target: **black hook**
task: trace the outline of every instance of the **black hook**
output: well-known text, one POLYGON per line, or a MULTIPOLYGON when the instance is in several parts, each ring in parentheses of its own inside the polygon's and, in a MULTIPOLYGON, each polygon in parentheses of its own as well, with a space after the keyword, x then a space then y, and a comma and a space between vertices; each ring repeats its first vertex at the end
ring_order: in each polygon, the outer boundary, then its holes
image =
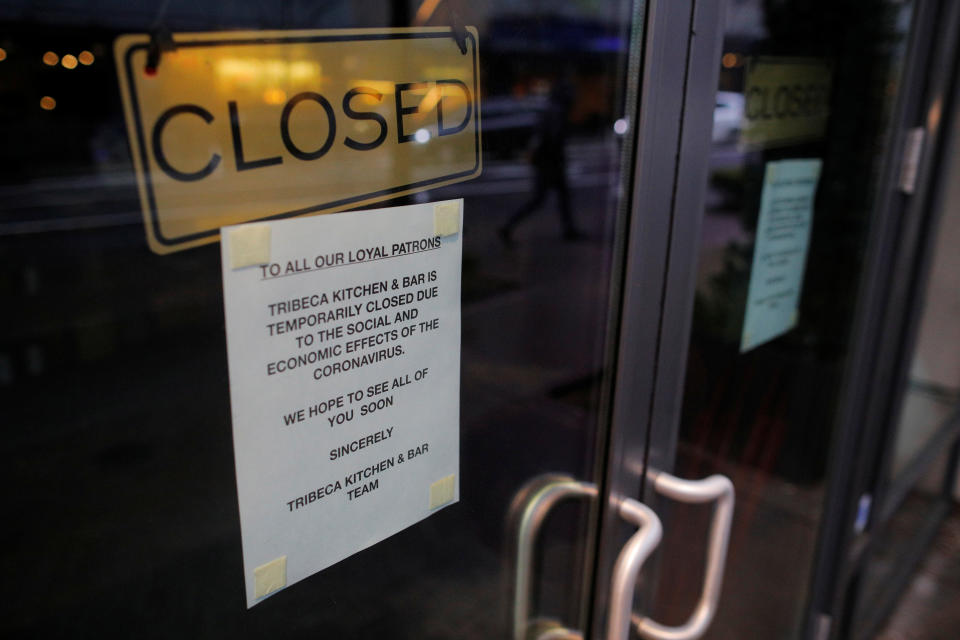
MULTIPOLYGON (((451 35, 454 41, 463 55, 467 54, 467 41, 468 33, 458 12, 459 0, 438 0, 430 6, 425 1, 417 13, 412 24, 416 26, 423 26, 430 23, 432 18, 436 15, 439 7, 443 6, 446 10, 447 21, 450 23, 451 35), (421 13, 426 8, 428 13, 421 13)), ((442 23, 442 18, 438 18, 437 22, 442 23)))
POLYGON ((150 41, 148 46, 147 59, 144 71, 148 75, 152 76, 156 74, 161 58, 162 52, 168 52, 176 50, 176 46, 172 36, 166 28, 161 27, 151 32, 150 41))
POLYGON ((449 16, 452 36, 460 51, 464 56, 467 52, 467 31, 457 9, 457 3, 453 1, 448 1, 447 5, 449 16))

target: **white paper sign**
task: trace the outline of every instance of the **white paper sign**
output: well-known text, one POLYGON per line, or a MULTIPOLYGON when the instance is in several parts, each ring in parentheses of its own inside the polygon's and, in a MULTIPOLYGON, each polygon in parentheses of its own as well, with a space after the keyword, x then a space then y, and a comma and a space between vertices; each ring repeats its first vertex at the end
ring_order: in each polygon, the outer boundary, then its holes
POLYGON ((746 309, 740 348, 741 353, 760 345, 792 329, 797 324, 797 311, 804 273, 812 221, 814 200, 822 163, 820 159, 802 159, 766 163, 765 172, 746 309))
POLYGON ((459 393, 462 200, 227 227, 221 233, 225 313, 236 468, 248 606, 425 518, 442 507, 457 502, 459 494, 459 393))

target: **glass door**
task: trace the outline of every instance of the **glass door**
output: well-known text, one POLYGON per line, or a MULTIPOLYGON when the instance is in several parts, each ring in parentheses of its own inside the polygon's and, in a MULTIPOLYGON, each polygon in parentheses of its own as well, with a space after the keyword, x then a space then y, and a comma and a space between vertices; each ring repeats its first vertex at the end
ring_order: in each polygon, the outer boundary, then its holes
MULTIPOLYGON (((0 11, 0 90, 4 95, 0 188, 0 281, 5 309, 0 350, 8 524, 2 559, 17 588, 9 595, 2 627, 7 634, 94 636, 106 628, 158 636, 244 637, 281 636, 444 638, 509 638, 515 623, 516 531, 510 528, 532 490, 561 476, 586 485, 585 499, 564 502, 546 519, 531 559, 527 616, 582 630, 598 619, 593 602, 601 502, 589 495, 604 495, 628 228, 666 219, 666 209, 638 221, 634 166, 645 3, 628 0, 542 3, 394 1, 260 3, 164 2, 8 3, 0 11), (382 201, 381 206, 464 198, 459 503, 246 609, 232 438, 219 249, 213 243, 164 254, 152 253, 142 219, 112 45, 122 33, 150 33, 154 74, 186 33, 449 26, 451 51, 464 27, 477 28, 483 173, 476 179, 382 201)), ((263 108, 277 108, 288 97, 272 85, 273 63, 252 57, 217 72, 262 91, 263 108)), ((191 148, 191 137, 170 127, 167 142, 191 148)), ((673 157, 677 138, 666 137, 657 154, 673 157)), ((205 159, 215 152, 230 166, 225 150, 202 148, 205 159)), ((662 92, 673 102, 680 94, 679 84, 662 92)), ((324 65, 349 65, 349 59, 330 59, 324 65)), ((416 106, 433 111, 422 94, 416 106)))
MULTIPOLYGON (((880 309, 898 315, 886 275, 906 211, 915 200, 917 162, 929 163, 939 139, 940 109, 921 105, 938 4, 879 0, 851 5, 826 2, 728 2, 718 20, 724 27, 712 45, 717 75, 688 82, 672 217, 665 235, 663 288, 643 291, 664 305, 644 322, 654 341, 620 344, 657 363, 649 397, 615 399, 612 440, 619 443, 619 462, 609 468, 615 495, 639 495, 659 515, 664 534, 638 584, 632 627, 644 638, 846 638, 846 614, 835 589, 851 576, 840 572, 835 554, 851 551, 846 533, 864 525, 870 509, 847 509, 866 433, 863 384, 876 371, 885 336, 873 326, 880 309), (735 487, 736 505, 728 532, 724 525, 724 477, 735 487), (713 110, 706 124, 692 113, 706 99, 713 110), (722 594, 716 599, 716 573, 723 573, 722 594), (694 93, 712 81, 709 98, 694 93)), ((616 576, 621 542, 633 532, 617 518, 620 506, 612 500, 599 535, 610 551, 601 548, 598 573, 616 576)), ((687 68, 696 69, 697 48, 691 45, 687 68)), ((691 25, 705 10, 697 5, 691 25)))

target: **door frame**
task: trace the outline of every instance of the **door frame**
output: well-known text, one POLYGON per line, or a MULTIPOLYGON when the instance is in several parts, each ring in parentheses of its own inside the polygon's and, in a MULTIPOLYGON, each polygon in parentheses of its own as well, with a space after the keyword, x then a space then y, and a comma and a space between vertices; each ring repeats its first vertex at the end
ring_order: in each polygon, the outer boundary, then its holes
POLYGON ((628 226, 621 234, 625 248, 619 295, 618 331, 613 332, 613 381, 606 394, 611 406, 610 428, 600 468, 607 470, 599 494, 606 497, 601 506, 592 584, 594 608, 586 624, 592 638, 604 636, 614 562, 625 540, 633 531, 620 519, 619 508, 624 499, 643 496, 647 464, 666 470, 672 469, 685 371, 705 189, 725 17, 726 0, 646 0, 644 11, 639 83, 633 130, 628 226))

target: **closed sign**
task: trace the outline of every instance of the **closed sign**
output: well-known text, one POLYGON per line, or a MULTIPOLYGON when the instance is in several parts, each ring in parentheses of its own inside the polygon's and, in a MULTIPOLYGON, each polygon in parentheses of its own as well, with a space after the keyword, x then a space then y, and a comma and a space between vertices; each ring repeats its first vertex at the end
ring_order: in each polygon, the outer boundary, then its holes
POLYGON ((765 148, 790 145, 820 139, 824 135, 829 115, 832 74, 830 61, 818 59, 779 57, 758 57, 748 63, 744 95, 744 124, 740 143, 747 148, 765 148))
POLYGON ((163 52, 156 69, 146 69, 150 42, 148 35, 120 36, 114 46, 129 135, 149 246, 159 254, 217 241, 220 227, 244 222, 337 211, 477 177, 481 171, 477 32, 468 28, 466 54, 462 54, 448 28, 174 34, 175 50, 163 52))

